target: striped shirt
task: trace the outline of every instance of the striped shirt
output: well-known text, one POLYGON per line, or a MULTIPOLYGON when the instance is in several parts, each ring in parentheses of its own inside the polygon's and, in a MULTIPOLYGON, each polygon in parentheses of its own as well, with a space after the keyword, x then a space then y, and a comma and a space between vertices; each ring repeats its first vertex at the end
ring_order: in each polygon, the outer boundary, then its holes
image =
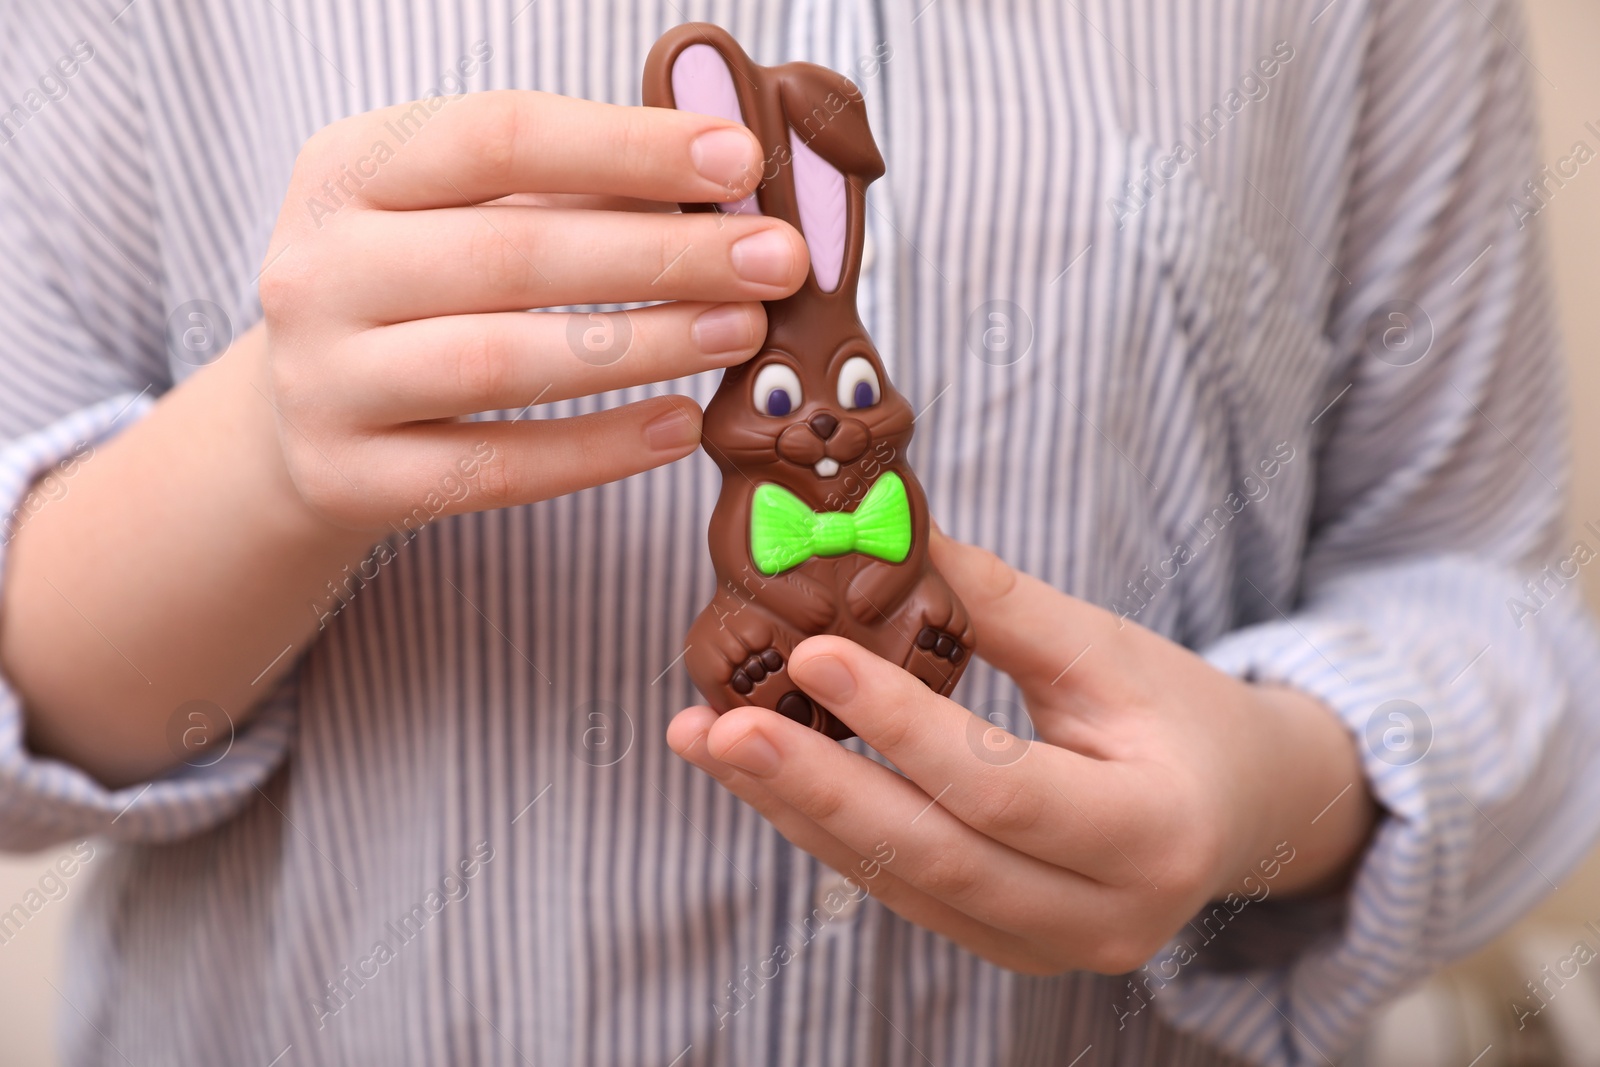
MULTIPOLYGON (((437 521, 393 542, 393 559, 348 590, 323 636, 221 759, 117 792, 24 748, 18 698, 0 682, 0 844, 20 849, 88 838, 63 1016, 70 1064, 1153 1064, 1331 1062, 1399 989, 1503 929, 1582 856, 1600 821, 1600 653, 1571 579, 1587 557, 1557 542, 1565 467, 1560 362, 1534 208, 1539 164, 1520 18, 1511 0, 1008 0, 678 0, 282 0, 258 5, 201 0, 17 0, 0 16, 0 512, 27 507, 30 482, 124 428, 195 367, 178 334, 193 301, 211 301, 239 332, 260 317, 256 278, 300 143, 338 117, 435 92, 517 87, 634 103, 647 47, 670 24, 697 17, 725 24, 760 63, 809 58, 860 82, 889 170, 873 187, 861 311, 898 387, 922 414, 912 457, 941 525, 1067 592, 1119 611, 1243 677, 1297 686, 1325 701, 1353 730, 1385 814, 1346 898, 1332 906, 1269 900, 1196 922, 1146 970, 1124 978, 1008 974, 862 898, 665 746, 668 717, 697 699, 679 659, 684 631, 715 585, 703 538, 719 477, 706 457, 542 504, 437 521)), ((969 708, 1017 722, 1010 681, 978 663, 956 694, 969 708)), ((534 417, 568 415, 664 391, 660 386, 552 405, 534 417)), ((705 401, 716 383, 703 376, 669 386, 705 401)))

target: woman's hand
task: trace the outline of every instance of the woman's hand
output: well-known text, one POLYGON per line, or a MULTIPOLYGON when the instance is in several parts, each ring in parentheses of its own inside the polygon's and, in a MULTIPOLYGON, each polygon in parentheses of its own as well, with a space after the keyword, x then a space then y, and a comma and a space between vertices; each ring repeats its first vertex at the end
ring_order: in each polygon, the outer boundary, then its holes
POLYGON ((31 748, 79 766, 110 786, 142 781, 193 755, 170 740, 172 721, 191 700, 214 702, 218 720, 239 728, 337 611, 350 573, 371 563, 376 540, 449 514, 530 502, 625 476, 688 455, 699 441, 700 411, 687 397, 662 396, 572 418, 463 422, 461 417, 673 378, 742 361, 757 349, 766 331, 762 301, 793 291, 809 269, 801 236, 775 218, 670 213, 675 203, 740 199, 761 172, 758 143, 742 125, 676 110, 619 107, 530 92, 491 92, 422 101, 344 119, 315 134, 301 150, 258 281, 267 324, 242 331, 227 352, 164 394, 149 415, 93 451, 65 495, 32 515, 10 546, 0 634, 0 666, 24 699, 31 748), (655 306, 607 317, 522 311, 571 303, 654 302, 655 306))
POLYGON ((981 656, 1017 680, 1039 739, 1027 743, 927 689, 906 672, 840 637, 817 637, 800 644, 790 661, 790 677, 902 771, 902 776, 766 709, 741 708, 719 717, 703 706, 681 712, 668 731, 671 747, 756 808, 790 840, 851 877, 892 910, 1001 965, 1030 974, 1082 969, 1119 974, 1142 966, 1208 902, 1269 882, 1274 893, 1305 893, 1338 887, 1363 848, 1375 817, 1352 737, 1321 703, 1291 690, 1253 686, 1216 670, 1191 651, 1019 573, 989 553, 935 536, 935 562, 974 616, 981 656))
POLYGON ((698 445, 700 412, 689 398, 664 396, 569 419, 462 423, 461 416, 492 410, 524 411, 534 405, 684 376, 741 362, 757 351, 765 333, 764 301, 797 289, 809 267, 803 239, 787 224, 760 216, 668 213, 678 202, 732 201, 745 197, 761 174, 759 143, 743 125, 676 110, 614 106, 534 92, 503 90, 401 105, 336 122, 312 137, 301 152, 263 267, 260 289, 268 329, 270 382, 283 452, 295 488, 316 513, 342 527, 379 530, 410 513, 447 478, 473 483, 471 492, 447 503, 447 513, 532 502, 607 482, 683 457, 698 445), (525 314, 524 309, 628 302, 665 302, 617 315, 525 314))

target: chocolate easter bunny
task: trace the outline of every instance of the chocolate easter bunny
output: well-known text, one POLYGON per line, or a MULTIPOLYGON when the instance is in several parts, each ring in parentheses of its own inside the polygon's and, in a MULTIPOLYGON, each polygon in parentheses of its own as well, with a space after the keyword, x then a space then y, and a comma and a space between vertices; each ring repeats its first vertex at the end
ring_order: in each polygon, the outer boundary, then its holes
POLYGON ((754 63, 727 32, 712 24, 676 26, 657 42, 645 63, 644 104, 716 115, 746 124, 761 142, 765 164, 760 187, 750 198, 715 209, 783 218, 803 233, 812 261, 807 281, 793 296, 767 303, 768 335, 755 358, 727 370, 704 415, 703 446, 722 470, 723 482, 708 534, 719 589, 688 632, 685 662, 692 678, 716 711, 752 704, 770 708, 839 739, 852 731, 790 682, 785 668, 794 646, 811 634, 840 634, 903 667, 942 695, 952 691, 975 646, 970 617, 928 558, 929 519, 926 498, 907 461, 915 412, 893 387, 857 313, 856 294, 865 237, 865 190, 884 170, 859 89, 842 74, 805 62, 767 68, 754 63))

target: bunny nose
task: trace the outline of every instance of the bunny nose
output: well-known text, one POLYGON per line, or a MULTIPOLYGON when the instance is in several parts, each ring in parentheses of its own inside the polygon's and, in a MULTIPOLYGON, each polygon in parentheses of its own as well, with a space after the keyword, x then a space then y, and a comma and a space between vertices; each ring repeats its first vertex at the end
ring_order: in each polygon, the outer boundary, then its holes
POLYGON ((814 415, 807 423, 819 437, 825 440, 832 436, 838 428, 839 420, 833 415, 824 412, 814 415))

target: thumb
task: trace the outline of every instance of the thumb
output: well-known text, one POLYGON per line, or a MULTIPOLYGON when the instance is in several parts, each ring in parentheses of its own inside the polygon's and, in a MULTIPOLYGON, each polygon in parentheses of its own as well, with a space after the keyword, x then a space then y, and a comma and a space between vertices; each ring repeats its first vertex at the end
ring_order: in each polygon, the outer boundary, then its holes
POLYGON ((971 614, 978 640, 977 655, 1014 678, 1026 691, 1049 687, 1071 667, 1076 672, 1078 658, 1097 643, 1105 643, 1108 652, 1119 629, 1118 617, 1013 568, 993 552, 951 539, 935 526, 929 541, 932 561, 971 614))

